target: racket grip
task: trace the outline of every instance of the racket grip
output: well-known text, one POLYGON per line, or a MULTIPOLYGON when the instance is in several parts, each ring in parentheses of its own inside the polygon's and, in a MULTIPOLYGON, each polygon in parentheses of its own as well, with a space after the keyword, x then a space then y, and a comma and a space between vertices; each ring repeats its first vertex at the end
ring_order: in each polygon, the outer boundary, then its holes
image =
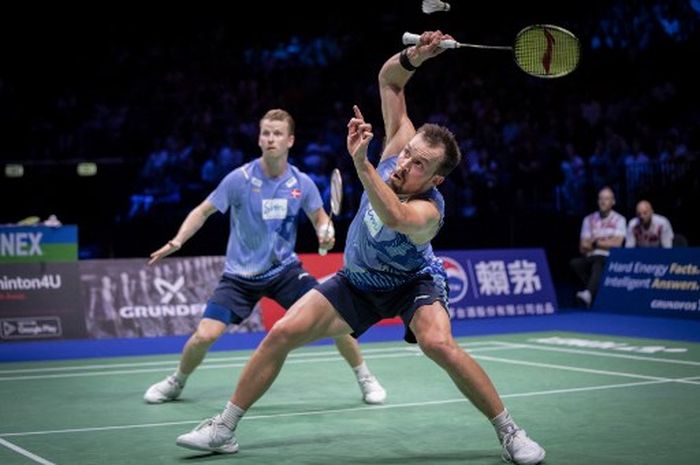
MULTIPOLYGON (((414 45, 420 43, 420 35, 412 33, 405 32, 402 37, 402 41, 404 45, 414 45)), ((453 49, 458 47, 457 41, 453 40, 442 40, 440 43, 440 48, 447 49, 453 49)))

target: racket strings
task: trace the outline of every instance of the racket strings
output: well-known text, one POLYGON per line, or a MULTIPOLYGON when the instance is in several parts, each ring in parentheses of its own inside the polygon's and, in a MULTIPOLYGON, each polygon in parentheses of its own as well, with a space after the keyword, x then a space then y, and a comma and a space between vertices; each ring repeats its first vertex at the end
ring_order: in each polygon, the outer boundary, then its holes
POLYGON ((560 77, 570 73, 577 67, 580 59, 580 45, 578 39, 567 31, 558 28, 542 26, 528 28, 521 32, 516 39, 514 46, 514 54, 515 60, 519 67, 529 74, 540 77, 560 77))
POLYGON ((339 215, 342 201, 342 178, 340 173, 338 169, 335 169, 332 174, 331 179, 330 191, 331 197, 331 213, 334 215, 339 215))

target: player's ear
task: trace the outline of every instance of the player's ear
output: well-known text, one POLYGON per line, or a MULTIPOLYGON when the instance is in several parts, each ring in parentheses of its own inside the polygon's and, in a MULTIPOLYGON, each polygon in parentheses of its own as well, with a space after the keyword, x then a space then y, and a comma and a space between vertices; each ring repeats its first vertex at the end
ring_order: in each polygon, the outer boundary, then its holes
POLYGON ((287 144, 287 148, 291 148, 294 144, 295 140, 295 136, 293 134, 288 136, 287 144))
POLYGON ((434 176, 433 174, 432 182, 435 187, 439 186, 444 181, 445 177, 441 175, 435 174, 434 176))

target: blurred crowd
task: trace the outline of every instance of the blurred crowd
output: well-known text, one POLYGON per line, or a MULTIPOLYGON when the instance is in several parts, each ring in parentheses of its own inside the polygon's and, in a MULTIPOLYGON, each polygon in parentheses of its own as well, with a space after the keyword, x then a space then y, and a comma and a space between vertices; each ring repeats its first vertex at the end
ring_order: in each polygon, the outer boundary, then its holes
MULTIPOLYGON (((352 214, 361 192, 345 149, 345 127, 353 104, 360 104, 369 122, 380 123, 376 81, 379 63, 392 49, 399 52, 403 18, 386 14, 377 20, 374 35, 348 30, 304 32, 246 41, 232 35, 223 23, 183 31, 178 42, 147 34, 137 43, 110 39, 90 63, 47 85, 37 76, 27 84, 0 75, 0 120, 11 135, 0 149, 0 160, 120 159, 134 174, 121 182, 122 207, 113 213, 115 222, 127 224, 167 209, 168 214, 180 219, 232 169, 258 156, 257 135, 259 118, 270 108, 283 107, 297 119, 297 143, 291 151, 291 162, 307 172, 319 186, 327 202, 329 172, 338 166, 345 176, 345 214, 352 214), (25 101, 26 87, 37 82, 35 100, 25 101)), ((589 198, 602 186, 612 186, 629 210, 640 197, 653 197, 671 216, 682 207, 682 196, 697 192, 700 112, 697 86, 698 72, 685 65, 697 55, 699 39, 700 0, 676 0, 668 2, 638 0, 606 2, 592 9, 591 16, 570 19, 563 25, 574 31, 584 43, 581 67, 570 76, 555 81, 539 80, 523 74, 504 55, 451 52, 417 72, 411 84, 410 104, 414 120, 447 124, 456 134, 466 159, 442 190, 449 200, 447 215, 468 218, 528 211, 551 211, 576 217, 590 208, 589 198)), ((381 146, 382 128, 376 128, 371 153, 377 157, 381 146)), ((468 37, 475 32, 453 30, 456 37, 468 37)))

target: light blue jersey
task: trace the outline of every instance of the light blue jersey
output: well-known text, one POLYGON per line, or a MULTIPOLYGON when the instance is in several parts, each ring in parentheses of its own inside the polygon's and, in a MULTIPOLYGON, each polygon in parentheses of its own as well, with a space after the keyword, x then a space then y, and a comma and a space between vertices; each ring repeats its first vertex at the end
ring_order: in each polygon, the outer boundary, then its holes
POLYGON ((227 175, 207 199, 223 214, 230 209, 230 231, 227 248, 224 274, 251 279, 262 279, 274 277, 284 270, 287 265, 300 261, 294 251, 296 240, 298 215, 301 209, 308 215, 322 207, 322 200, 317 187, 309 177, 290 164, 282 176, 272 179, 267 177, 263 171, 259 158, 236 169, 227 175))
MULTIPOLYGON (((384 226, 370 204, 367 194, 365 192, 362 197, 360 207, 349 228, 344 255, 344 266, 342 273, 358 288, 365 291, 383 291, 393 289, 421 274, 444 274, 444 269, 440 260, 435 257, 430 242, 420 245, 414 244, 406 235, 384 226)), ((444 217, 444 199, 436 187, 426 192, 413 197, 433 201, 439 210, 441 225, 444 217)), ((396 156, 379 163, 376 171, 385 182, 397 164, 396 156)))

